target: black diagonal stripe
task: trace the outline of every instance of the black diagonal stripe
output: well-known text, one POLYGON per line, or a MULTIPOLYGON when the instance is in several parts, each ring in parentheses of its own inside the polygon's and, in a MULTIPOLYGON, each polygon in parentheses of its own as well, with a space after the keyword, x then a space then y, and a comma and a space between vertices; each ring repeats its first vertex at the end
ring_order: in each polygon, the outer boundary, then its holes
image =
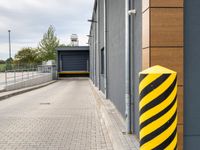
POLYGON ((174 149, 175 150, 177 150, 177 143, 174 149))
POLYGON ((170 121, 168 121, 163 125, 154 131, 144 137, 140 140, 140 146, 141 146, 146 143, 150 141, 155 138, 155 137, 159 135, 163 132, 170 127, 175 120, 177 115, 177 112, 175 112, 173 116, 168 120, 170 121))
POLYGON ((162 84, 170 75, 171 74, 164 74, 162 75, 158 78, 145 87, 141 92, 140 96, 140 100, 141 100, 148 94, 162 84))
POLYGON ((147 76, 149 75, 147 74, 140 74, 139 80, 140 84, 142 80, 147 76))
POLYGON ((170 110, 174 105, 176 101, 177 96, 175 96, 175 97, 169 106, 168 106, 163 110, 154 116, 152 117, 140 124, 140 130, 152 122, 156 120, 162 116, 170 110))
POLYGON ((177 130, 176 128, 174 131, 170 136, 171 137, 169 137, 162 143, 153 149, 151 150, 163 150, 168 146, 169 146, 176 136, 177 130))
POLYGON ((142 108, 140 111, 140 115, 141 115, 152 108, 163 102, 166 98, 170 96, 170 95, 176 86, 177 78, 175 78, 171 85, 167 88, 167 90, 153 100, 149 103, 143 107, 142 108))

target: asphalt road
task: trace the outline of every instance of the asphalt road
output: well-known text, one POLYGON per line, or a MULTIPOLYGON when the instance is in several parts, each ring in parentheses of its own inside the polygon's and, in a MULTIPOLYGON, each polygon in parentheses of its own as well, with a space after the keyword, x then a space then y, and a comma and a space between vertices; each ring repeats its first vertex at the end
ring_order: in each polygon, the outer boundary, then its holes
POLYGON ((91 88, 88 79, 75 79, 61 80, 46 87, 13 97, 3 101, 0 101, 0 149, 13 150, 30 150, 34 149, 40 150, 113 150, 108 134, 108 132, 105 127, 99 116, 99 113, 96 108, 92 89, 91 88))

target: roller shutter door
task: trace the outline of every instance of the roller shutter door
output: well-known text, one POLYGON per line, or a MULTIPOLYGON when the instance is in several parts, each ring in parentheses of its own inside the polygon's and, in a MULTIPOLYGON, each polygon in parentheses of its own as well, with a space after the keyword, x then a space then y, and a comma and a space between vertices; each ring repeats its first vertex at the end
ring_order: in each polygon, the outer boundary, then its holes
POLYGON ((62 66, 62 71, 88 71, 88 67, 89 61, 88 63, 89 57, 89 53, 87 52, 82 52, 78 51, 76 52, 66 52, 61 56, 62 66))

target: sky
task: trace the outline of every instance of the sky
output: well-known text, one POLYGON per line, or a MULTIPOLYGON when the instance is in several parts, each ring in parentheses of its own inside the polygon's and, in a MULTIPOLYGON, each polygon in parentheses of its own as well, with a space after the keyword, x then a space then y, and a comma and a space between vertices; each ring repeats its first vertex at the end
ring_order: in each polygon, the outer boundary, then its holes
POLYGON ((88 39, 89 38, 85 35, 89 35, 90 23, 86 21, 92 17, 92 13, 94 0, 0 0, 0 59, 6 60, 9 56, 8 51, 9 51, 8 40, 8 30, 11 30, 11 42, 12 58, 22 47, 37 47, 40 40, 42 39, 43 35, 47 30, 50 25, 53 25, 56 31, 56 34, 59 39, 61 44, 70 44, 70 34, 78 34, 79 40, 79 45, 87 45, 88 39))

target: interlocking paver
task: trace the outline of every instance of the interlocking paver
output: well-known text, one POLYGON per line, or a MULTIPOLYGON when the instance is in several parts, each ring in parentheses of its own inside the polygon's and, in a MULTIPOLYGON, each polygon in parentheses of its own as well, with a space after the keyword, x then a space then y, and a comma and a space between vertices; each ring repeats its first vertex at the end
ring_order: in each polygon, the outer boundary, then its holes
POLYGON ((90 86, 88 79, 75 79, 73 80, 62 80, 43 88, 31 92, 16 96, 0 102, 0 149, 25 150, 23 149, 34 150, 97 150, 112 150, 112 144, 108 136, 108 132, 99 118, 99 113, 95 106, 93 92, 90 86))

